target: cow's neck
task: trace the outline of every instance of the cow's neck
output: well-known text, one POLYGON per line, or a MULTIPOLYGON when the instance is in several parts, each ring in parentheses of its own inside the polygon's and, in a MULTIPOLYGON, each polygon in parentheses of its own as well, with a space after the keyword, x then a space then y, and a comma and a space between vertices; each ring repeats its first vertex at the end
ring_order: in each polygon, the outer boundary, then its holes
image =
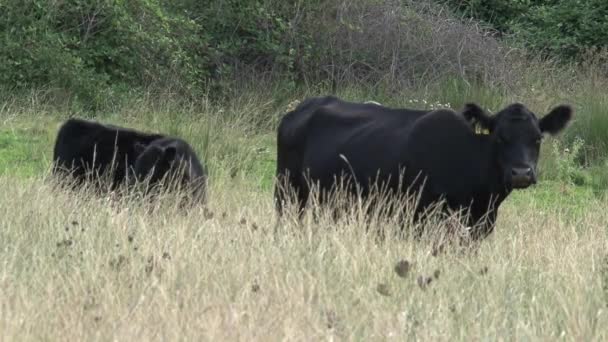
POLYGON ((499 164, 497 158, 498 154, 496 146, 491 140, 487 140, 488 145, 486 159, 487 163, 486 170, 487 179, 485 180, 487 185, 487 190, 500 204, 510 193, 512 191, 505 183, 503 171, 499 168, 499 164))

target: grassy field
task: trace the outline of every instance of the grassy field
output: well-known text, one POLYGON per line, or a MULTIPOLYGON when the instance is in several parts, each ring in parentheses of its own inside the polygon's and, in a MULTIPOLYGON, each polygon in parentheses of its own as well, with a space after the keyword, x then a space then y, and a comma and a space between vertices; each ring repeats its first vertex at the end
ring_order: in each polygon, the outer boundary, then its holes
MULTIPOLYGON (((308 215, 301 226, 291 217, 278 224, 272 202, 275 150, 274 126, 292 99, 273 100, 258 96, 245 96, 223 106, 207 103, 193 107, 151 106, 142 102, 97 116, 104 122, 178 135, 191 142, 210 168, 210 201, 207 209, 199 207, 185 214, 164 200, 155 211, 134 200, 103 198, 58 189, 48 175, 54 137, 61 121, 73 114, 68 110, 51 110, 37 105, 2 108, 0 138, 0 340, 323 340, 556 340, 608 340, 608 304, 607 201, 601 184, 602 167, 579 169, 550 138, 543 148, 542 172, 546 175, 536 187, 514 193, 501 207, 496 232, 474 252, 451 251, 434 256, 431 240, 413 241, 396 236, 398 229, 393 218, 373 222, 369 231, 357 214, 335 223, 324 216, 315 222, 308 215), (404 260, 410 265, 408 272, 394 270, 404 260), (377 229, 388 233, 384 240, 378 238, 377 229)), ((447 94, 433 98, 364 98, 358 93, 347 93, 345 97, 386 101, 394 105, 439 106, 457 96, 447 94)), ((504 103, 487 93, 474 93, 469 98, 496 105, 504 103)), ((544 110, 544 102, 533 102, 544 110)))

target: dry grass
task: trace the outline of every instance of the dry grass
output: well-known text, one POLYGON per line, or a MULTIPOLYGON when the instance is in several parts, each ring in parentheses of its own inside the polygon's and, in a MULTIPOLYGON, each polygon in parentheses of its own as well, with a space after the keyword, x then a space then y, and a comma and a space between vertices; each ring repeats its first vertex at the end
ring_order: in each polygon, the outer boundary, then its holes
MULTIPOLYGON (((432 242, 415 242, 395 237, 395 221, 373 221, 372 226, 388 233, 383 241, 354 214, 335 223, 324 214, 315 223, 309 214, 301 227, 291 218, 277 225, 272 198, 272 175, 275 165, 274 124, 292 98, 275 100, 261 95, 240 97, 232 105, 220 106, 208 102, 188 108, 164 107, 155 109, 143 100, 97 119, 105 122, 178 135, 191 142, 210 170, 209 208, 196 207, 187 215, 169 203, 152 212, 134 200, 118 201, 58 190, 43 175, 25 179, 14 160, 27 160, 39 153, 49 159, 57 124, 68 112, 9 103, 0 110, 6 131, 28 126, 41 130, 43 139, 23 150, 18 159, 7 159, 0 164, 16 170, 0 177, 0 341, 55 340, 382 340, 392 337, 398 340, 528 340, 532 339, 603 340, 607 339, 608 257, 606 251, 606 197, 581 196, 567 184, 547 185, 550 179, 542 180, 539 191, 516 192, 501 208, 497 230, 475 253, 448 252, 434 257, 432 242)), ((484 95, 455 91, 450 98, 479 101, 484 95)), ((371 99, 365 94, 347 92, 338 95, 354 100, 371 99)), ((392 99, 393 103, 411 100, 411 94, 392 99)), ((487 103, 498 103, 506 99, 489 95, 487 103)), ((537 108, 554 100, 539 99, 537 108)), ((551 157, 549 144, 543 158, 551 157)))
POLYGON ((138 203, 115 201, 54 189, 50 181, 41 179, 18 180, 0 176, 0 302, 0 340, 315 340, 324 339, 355 340, 413 339, 432 340, 532 339, 603 340, 608 339, 605 284, 606 219, 605 202, 589 202, 587 212, 571 218, 561 206, 541 211, 532 194, 520 194, 520 201, 508 201, 500 214, 497 232, 474 253, 451 252, 433 257, 429 243, 392 238, 381 241, 357 220, 345 220, 335 223, 322 217, 317 223, 307 218, 301 227, 288 220, 277 226, 270 192, 257 190, 239 180, 219 179, 211 184, 209 212, 200 206, 186 215, 168 203, 152 213, 138 203), (403 260, 408 260, 409 268, 405 272, 403 260))

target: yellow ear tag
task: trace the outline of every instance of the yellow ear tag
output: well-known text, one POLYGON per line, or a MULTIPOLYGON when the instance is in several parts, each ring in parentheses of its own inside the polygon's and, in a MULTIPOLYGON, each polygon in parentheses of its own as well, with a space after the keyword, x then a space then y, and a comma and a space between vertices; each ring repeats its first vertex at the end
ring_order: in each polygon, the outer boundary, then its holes
POLYGON ((475 125, 475 134, 478 135, 489 135, 489 130, 486 128, 482 127, 482 125, 477 122, 475 125))

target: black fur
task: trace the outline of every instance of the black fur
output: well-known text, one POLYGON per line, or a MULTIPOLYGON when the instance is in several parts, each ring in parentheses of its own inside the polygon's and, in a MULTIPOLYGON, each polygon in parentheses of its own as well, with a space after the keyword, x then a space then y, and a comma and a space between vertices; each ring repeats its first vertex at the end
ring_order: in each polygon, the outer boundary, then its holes
POLYGON ((473 238, 483 238, 493 231, 498 208, 513 189, 526 187, 536 182, 536 170, 542 133, 555 134, 565 127, 572 115, 570 107, 559 106, 539 121, 534 114, 521 104, 510 105, 493 116, 488 115, 477 105, 469 104, 459 113, 446 109, 430 111, 426 110, 393 109, 378 105, 350 103, 333 97, 309 98, 282 119, 278 129, 277 152, 277 185, 275 191, 276 206, 280 214, 289 195, 293 193, 301 209, 305 206, 310 193, 309 180, 318 185, 323 192, 330 192, 335 186, 335 178, 346 175, 357 185, 349 189, 365 197, 374 186, 382 185, 395 193, 405 193, 409 190, 417 191, 420 197, 414 219, 420 219, 427 208, 443 199, 447 205, 444 209, 469 210, 468 226, 473 227, 471 234, 473 238), (479 123, 490 131, 486 134, 476 134, 472 122, 479 123))

